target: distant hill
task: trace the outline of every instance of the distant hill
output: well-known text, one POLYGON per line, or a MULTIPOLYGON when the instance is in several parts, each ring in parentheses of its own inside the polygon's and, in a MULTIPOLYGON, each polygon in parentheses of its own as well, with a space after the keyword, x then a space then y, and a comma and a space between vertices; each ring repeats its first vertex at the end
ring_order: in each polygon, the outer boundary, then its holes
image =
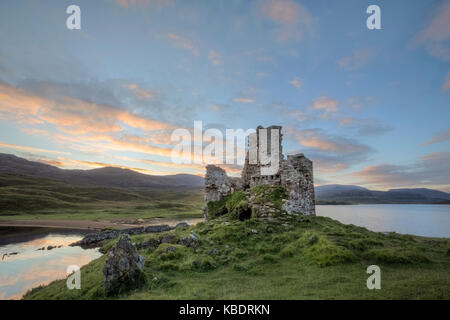
POLYGON ((393 189, 386 191, 380 191, 370 190, 359 186, 351 185, 340 185, 335 184, 320 186, 315 188, 316 204, 361 204, 404 203, 404 204, 413 203, 419 204, 420 203, 427 204, 450 203, 450 194, 436 190, 423 188, 401 189, 393 189))
MULTIPOLYGON (((0 174, 57 180, 67 184, 76 185, 84 185, 122 189, 147 189, 151 190, 173 188, 181 189, 200 188, 204 187, 204 178, 199 176, 187 174, 181 174, 161 176, 142 174, 136 171, 114 167, 109 167, 87 170, 73 170, 61 169, 54 166, 34 161, 30 161, 13 155, 0 153, 0 174)), ((450 194, 441 191, 423 188, 407 189, 393 189, 386 191, 377 191, 354 185, 346 185, 333 184, 315 187, 316 204, 370 204, 393 203, 430 203, 434 204, 441 203, 450 203, 450 194)), ((5 178, 1 184, 9 180, 5 178)))
POLYGON ((181 188, 198 188, 204 186, 204 178, 199 176, 187 174, 181 174, 161 176, 141 174, 135 171, 113 167, 107 167, 89 170, 73 170, 61 169, 50 165, 28 160, 9 154, 0 154, 0 173, 15 175, 20 175, 60 180, 66 183, 75 184, 93 185, 97 186, 119 188, 161 188, 166 187, 170 188, 174 187, 181 188))

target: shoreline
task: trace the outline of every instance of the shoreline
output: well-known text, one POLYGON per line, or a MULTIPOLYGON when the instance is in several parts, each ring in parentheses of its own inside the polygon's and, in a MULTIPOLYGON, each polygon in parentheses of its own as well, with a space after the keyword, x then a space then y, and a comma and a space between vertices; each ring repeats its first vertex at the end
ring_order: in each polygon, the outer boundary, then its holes
POLYGON ((156 218, 142 223, 132 223, 109 221, 108 220, 102 221, 76 220, 0 220, 0 227, 31 227, 29 228, 38 227, 46 228, 65 229, 87 230, 98 231, 109 228, 119 230, 140 227, 144 227, 161 224, 166 224, 170 226, 173 226, 180 222, 186 222, 189 224, 194 224, 204 219, 199 218, 189 219, 160 219, 156 218))

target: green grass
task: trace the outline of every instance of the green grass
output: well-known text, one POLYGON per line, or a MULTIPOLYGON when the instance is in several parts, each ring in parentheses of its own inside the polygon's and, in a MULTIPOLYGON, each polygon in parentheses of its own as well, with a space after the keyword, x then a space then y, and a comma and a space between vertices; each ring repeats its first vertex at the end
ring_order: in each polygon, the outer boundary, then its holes
MULTIPOLYGON (((159 238, 166 234, 171 234, 174 241, 193 233, 199 238, 198 250, 174 244, 163 244, 156 248, 147 248, 139 250, 146 258, 144 273, 147 279, 146 284, 140 288, 113 298, 124 299, 450 299, 450 239, 436 239, 391 233, 387 234, 372 232, 364 228, 343 224, 325 217, 284 216, 275 221, 253 219, 242 221, 226 216, 162 234, 151 234, 132 236, 133 242, 143 242, 151 238, 159 238), (369 290, 366 286, 366 268, 374 263, 381 268, 381 290, 369 290), (176 247, 175 252, 166 249, 170 246, 176 247)), ((56 281, 47 286, 35 289, 25 295, 24 299, 104 299, 102 270, 105 260, 104 256, 81 268, 82 290, 67 290, 64 280, 56 281)), ((111 240, 103 245, 106 252, 117 240, 111 240)))
POLYGON ((286 199, 286 190, 282 187, 278 186, 264 185, 258 185, 250 189, 250 194, 254 196, 256 202, 268 202, 272 203, 274 208, 281 210, 282 206, 282 199, 286 199))
POLYGON ((203 202, 203 189, 152 189, 148 190, 108 188, 86 185, 72 185, 56 180, 40 178, 0 174, 0 220, 41 219, 53 219, 96 220, 150 218, 199 218, 202 214, 201 209, 203 202))
POLYGON ((215 218, 228 213, 232 218, 241 219, 247 215, 245 211, 249 210, 251 216, 258 217, 259 213, 255 207, 251 208, 248 199, 251 198, 255 204, 260 204, 264 203, 273 208, 281 215, 282 209, 282 200, 286 198, 286 192, 283 187, 267 185, 261 185, 251 188, 248 192, 237 191, 225 197, 221 200, 208 202, 208 217, 215 218))

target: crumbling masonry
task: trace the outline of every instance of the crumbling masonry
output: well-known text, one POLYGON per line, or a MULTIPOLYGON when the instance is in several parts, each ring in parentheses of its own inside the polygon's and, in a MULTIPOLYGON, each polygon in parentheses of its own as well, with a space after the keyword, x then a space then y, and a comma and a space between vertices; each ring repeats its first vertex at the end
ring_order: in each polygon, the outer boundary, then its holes
MULTIPOLYGON (((277 171, 269 175, 265 175, 261 174, 262 165, 259 156, 259 149, 261 148, 260 133, 260 129, 265 129, 259 125, 255 135, 257 162, 252 164, 249 160, 249 152, 247 151, 244 167, 240 178, 228 177, 225 171, 219 167, 212 165, 206 166, 205 189, 205 199, 206 203, 219 201, 236 191, 247 191, 252 188, 259 185, 279 186, 283 187, 286 192, 286 199, 283 198, 282 211, 288 214, 294 214, 315 215, 315 205, 313 175, 313 166, 312 161, 307 158, 302 154, 288 155, 286 160, 282 153, 282 141, 281 126, 271 126, 267 128, 267 152, 269 157, 274 150, 279 150, 279 166, 277 171), (271 141, 272 133, 273 129, 278 132, 279 141, 271 141)), ((208 218, 208 205, 205 205, 204 210, 205 218, 208 218)), ((248 203, 252 204, 252 199, 250 198, 248 203)))

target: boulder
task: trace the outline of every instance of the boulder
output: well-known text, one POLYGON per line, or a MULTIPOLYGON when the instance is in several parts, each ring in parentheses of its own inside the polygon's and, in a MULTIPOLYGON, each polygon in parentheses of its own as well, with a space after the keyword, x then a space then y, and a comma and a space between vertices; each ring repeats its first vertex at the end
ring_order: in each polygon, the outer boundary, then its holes
POLYGON ((166 235, 162 235, 159 240, 160 240, 161 243, 166 243, 175 244, 177 241, 177 237, 175 235, 171 234, 164 234, 166 235))
POLYGON ((197 248, 198 246, 198 241, 197 237, 193 234, 191 233, 190 235, 184 238, 181 238, 178 242, 178 244, 185 245, 183 246, 197 248))
POLYGON ((308 244, 309 243, 311 245, 313 245, 318 242, 318 240, 317 236, 313 235, 309 238, 308 244))
POLYGON ((159 246, 160 242, 159 240, 152 238, 150 238, 150 239, 144 242, 138 244, 138 247, 141 248, 151 248, 155 249, 159 246))
POLYGON ((139 254, 134 243, 132 243, 129 234, 123 234, 115 246, 108 252, 107 259, 103 272, 104 274, 104 282, 105 294, 109 296, 118 294, 140 286, 145 282, 145 276, 142 271, 144 266, 145 258, 139 254))

